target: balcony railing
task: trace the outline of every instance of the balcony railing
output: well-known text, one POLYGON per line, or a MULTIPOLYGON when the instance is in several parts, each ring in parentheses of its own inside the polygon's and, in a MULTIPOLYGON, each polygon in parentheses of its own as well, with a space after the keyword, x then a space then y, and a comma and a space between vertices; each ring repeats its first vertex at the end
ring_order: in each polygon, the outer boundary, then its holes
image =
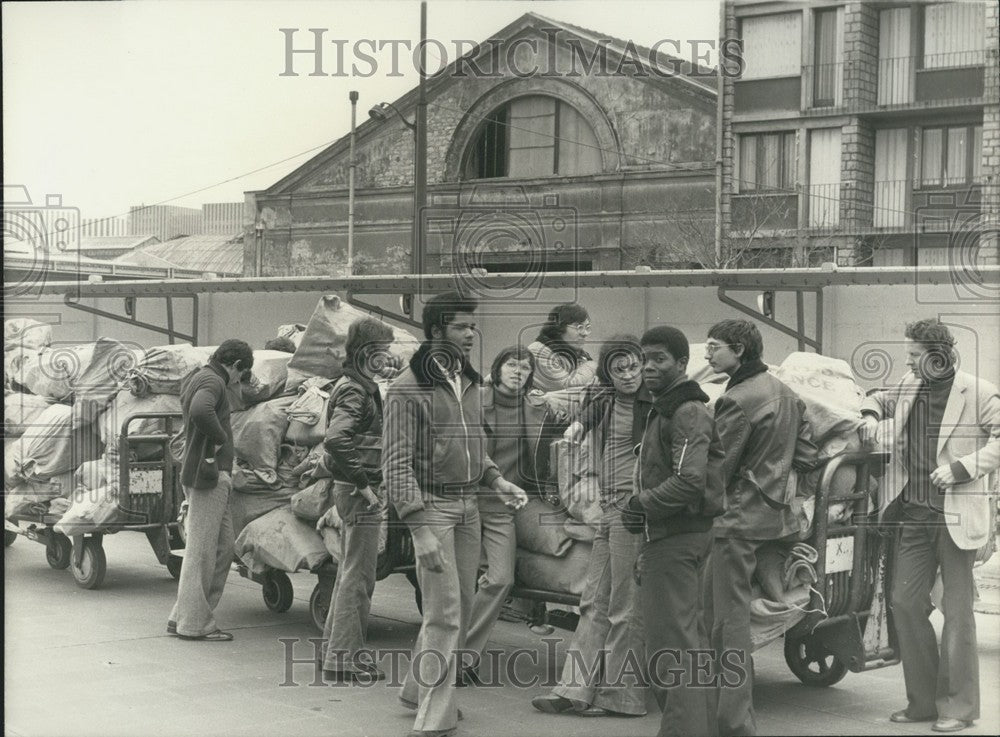
POLYGON ((807 211, 806 227, 811 228, 831 228, 840 225, 841 182, 805 185, 802 188, 806 195, 807 211))
POLYGON ((911 56, 879 59, 878 65, 877 106, 892 106, 960 99, 981 98, 984 93, 984 75, 985 53, 980 50, 919 56, 911 56))
POLYGON ((806 95, 805 108, 839 107, 844 104, 844 74, 845 64, 842 62, 830 63, 803 66, 803 87, 806 95))

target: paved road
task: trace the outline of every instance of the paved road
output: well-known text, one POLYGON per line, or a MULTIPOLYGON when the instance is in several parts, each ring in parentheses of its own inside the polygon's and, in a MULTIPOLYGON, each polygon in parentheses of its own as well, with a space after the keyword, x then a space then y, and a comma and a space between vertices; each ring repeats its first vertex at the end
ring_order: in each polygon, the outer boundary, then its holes
MULTIPOLYGON (((156 561, 143 536, 126 532, 104 540, 110 566, 104 588, 95 592, 77 589, 69 572, 48 569, 41 546, 20 537, 5 553, 5 732, 16 737, 146 735, 317 736, 404 735, 412 725, 412 714, 396 704, 397 689, 380 685, 372 688, 315 686, 313 665, 294 664, 291 679, 287 676, 284 638, 300 639, 293 656, 308 659, 315 634, 308 616, 308 598, 315 580, 308 574, 295 574, 296 602, 288 613, 278 615, 263 608, 259 587, 233 573, 218 613, 220 623, 236 633, 235 643, 184 642, 166 635, 163 628, 177 585, 156 561)), ((849 675, 833 689, 810 689, 800 685, 785 667, 779 642, 755 654, 760 733, 777 735, 932 734, 927 725, 892 725, 886 715, 905 704, 900 667, 849 675)), ((528 703, 545 688, 505 686, 500 688, 466 688, 460 693, 465 717, 458 735, 502 735, 506 737, 567 733, 600 737, 656 734, 659 718, 654 707, 644 719, 587 719, 539 714, 528 703)), ((410 648, 419 624, 410 586, 402 576, 394 575, 377 585, 369 638, 380 648, 410 648)), ((964 734, 1000 734, 1000 711, 995 686, 1000 680, 1000 616, 982 613, 977 614, 984 705, 982 720, 964 734)), ((544 646, 523 624, 499 623, 492 642, 510 656, 519 648, 543 653, 536 666, 528 654, 518 657, 519 677, 546 677, 544 646)))

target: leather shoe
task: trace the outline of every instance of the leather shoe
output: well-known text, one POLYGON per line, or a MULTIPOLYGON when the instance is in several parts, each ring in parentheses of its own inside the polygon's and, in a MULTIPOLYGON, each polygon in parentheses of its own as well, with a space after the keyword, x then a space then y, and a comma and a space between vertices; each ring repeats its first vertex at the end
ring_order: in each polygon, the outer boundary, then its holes
POLYGON ((374 666, 365 667, 363 666, 358 666, 353 669, 341 671, 323 669, 323 675, 324 679, 337 683, 355 682, 362 684, 369 684, 386 679, 385 673, 380 669, 374 666))
POLYGON ((644 716, 644 714, 634 714, 619 712, 596 706, 591 706, 585 709, 574 711, 573 714, 585 717, 618 717, 631 718, 644 716))
POLYGON ((930 715, 922 717, 912 717, 906 709, 892 713, 890 716, 890 721, 897 723, 915 723, 932 721, 936 719, 936 715, 930 715))
POLYGON ((539 696, 532 699, 531 703, 533 707, 542 712, 552 714, 563 713, 569 711, 574 710, 575 706, 572 700, 552 694, 539 696))
POLYGON ((936 720, 931 728, 935 732, 954 732, 959 731, 971 726, 973 722, 954 718, 944 718, 936 720))

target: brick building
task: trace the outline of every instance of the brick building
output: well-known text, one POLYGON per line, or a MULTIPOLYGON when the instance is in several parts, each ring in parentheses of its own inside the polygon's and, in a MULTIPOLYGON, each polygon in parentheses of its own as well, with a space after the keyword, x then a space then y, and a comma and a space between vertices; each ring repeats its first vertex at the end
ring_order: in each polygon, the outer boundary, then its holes
MULTIPOLYGON (((714 164, 716 145, 716 81, 714 73, 621 40, 528 13, 497 33, 470 59, 490 74, 464 73, 454 64, 427 80, 428 194, 424 271, 437 273, 474 267, 495 271, 522 271, 543 255, 546 268, 589 270, 627 268, 641 263, 657 266, 700 264, 714 253, 714 164), (672 74, 651 73, 651 67, 676 70, 672 74)), ((343 274, 346 264, 349 136, 344 137, 269 188, 247 194, 248 213, 254 215, 246 235, 245 273, 249 275, 343 274)), ((387 121, 365 120, 356 130, 355 274, 410 272, 414 135, 395 115, 387 121)), ((393 103, 408 120, 413 120, 417 94, 414 89, 393 103)), ((365 99, 362 88, 361 115, 378 100, 365 99)))
POLYGON ((992 2, 916 3, 839 2, 803 3, 750 0, 725 0, 724 36, 743 39, 745 65, 739 77, 726 77, 723 86, 722 123, 723 166, 720 202, 724 248, 744 253, 746 263, 801 264, 835 260, 844 265, 950 264, 956 266, 997 262, 997 212, 1000 201, 1000 132, 997 4, 992 2))

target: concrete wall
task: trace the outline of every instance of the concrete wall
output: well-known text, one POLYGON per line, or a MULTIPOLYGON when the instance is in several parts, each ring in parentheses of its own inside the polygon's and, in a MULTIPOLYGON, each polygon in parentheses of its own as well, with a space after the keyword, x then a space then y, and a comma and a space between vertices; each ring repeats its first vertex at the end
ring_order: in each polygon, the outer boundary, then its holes
MULTIPOLYGON (((963 368, 1000 384, 1000 308, 993 293, 993 303, 957 297, 953 286, 827 287, 824 292, 824 353, 850 362, 862 386, 871 387, 903 375, 903 328, 908 321, 925 317, 938 317, 954 328, 963 368)), ((592 349, 595 354, 602 340, 617 332, 642 332, 647 326, 666 323, 682 329, 692 342, 703 342, 708 329, 715 321, 742 315, 717 300, 715 288, 628 289, 548 290, 534 298, 482 304, 478 321, 483 335, 477 346, 476 363, 487 370, 492 357, 507 343, 532 341, 550 306, 575 299, 589 309, 594 328, 592 349)), ((279 324, 308 321, 320 294, 304 293, 218 294, 201 297, 200 311, 201 344, 214 345, 229 337, 241 337, 257 348, 276 333, 279 324)), ((85 342, 104 336, 151 346, 167 343, 164 337, 145 330, 72 311, 61 305, 20 304, 8 305, 7 317, 29 316, 55 323, 54 339, 63 342, 85 342)), ((766 361, 776 364, 797 348, 794 339, 762 325, 766 361)), ((781 322, 794 323, 795 297, 778 293, 776 313, 781 322)), ((140 318, 155 322, 160 315, 140 301, 140 318)), ((814 314, 812 297, 806 296, 806 325, 811 334, 814 314)), ((121 310, 121 300, 100 300, 105 309, 121 310)), ((753 305, 757 294, 748 292, 740 298, 753 305)), ((383 297, 379 303, 393 307, 396 298, 383 297)), ((177 327, 186 329, 190 326, 179 318, 177 327)), ((420 329, 408 328, 419 337, 420 329)))

